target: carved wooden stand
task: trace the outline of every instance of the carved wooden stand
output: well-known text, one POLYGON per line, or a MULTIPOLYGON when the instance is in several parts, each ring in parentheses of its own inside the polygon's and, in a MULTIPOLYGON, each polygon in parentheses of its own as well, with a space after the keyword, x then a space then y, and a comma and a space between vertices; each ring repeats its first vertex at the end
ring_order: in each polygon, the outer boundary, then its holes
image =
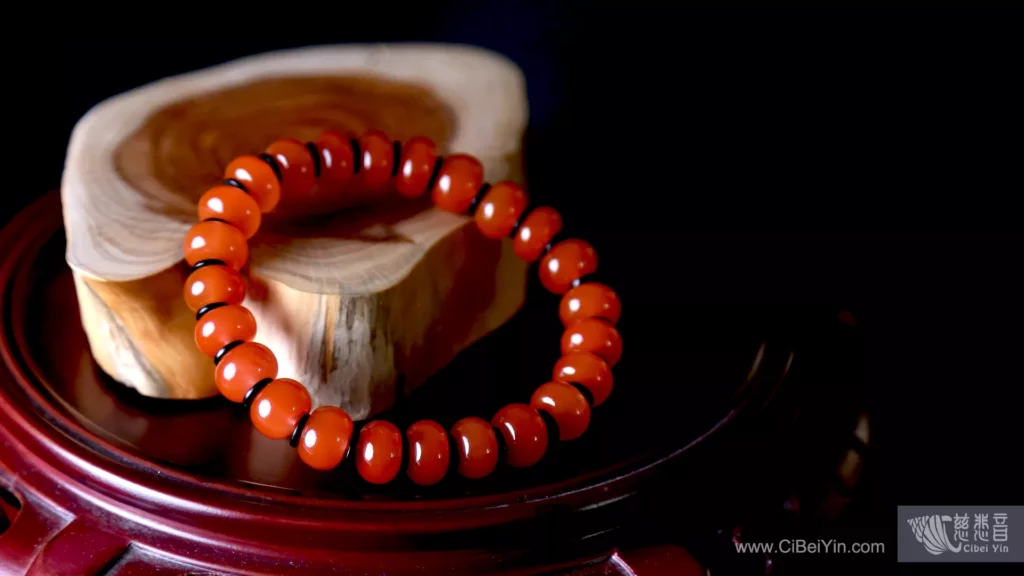
MULTIPOLYGON (((677 377, 693 384, 694 397, 663 408, 647 402, 654 378, 622 379, 616 389, 618 409, 594 416, 593 433, 533 472, 498 471, 494 482, 445 484, 430 492, 399 481, 377 489, 359 481, 350 470, 323 475, 301 467, 285 443, 262 442, 243 415, 222 399, 178 401, 147 399, 105 377, 92 361, 78 318, 70 273, 64 265, 59 202, 53 194, 30 207, 0 234, 0 353, 0 491, 4 494, 0 540, 0 571, 4 574, 198 574, 444 573, 705 574, 683 544, 714 571, 716 558, 707 536, 779 503, 796 477, 808 477, 811 458, 780 442, 781 434, 800 433, 794 407, 828 417, 815 419, 815 438, 852 429, 851 414, 816 399, 812 389, 787 376, 802 341, 797 335, 813 328, 813 343, 830 339, 845 327, 793 317, 774 324, 751 320, 752 331, 732 334, 731 321, 719 317, 706 326, 726 325, 737 353, 720 355, 729 372, 716 384, 714 364, 677 377), (630 443, 629 431, 644 426, 655 440, 640 446, 630 443), (746 338, 764 328, 759 344, 746 338)), ((451 395, 447 381, 424 387, 422 394, 451 395)), ((704 333, 698 341, 719 348, 725 341, 704 333)))

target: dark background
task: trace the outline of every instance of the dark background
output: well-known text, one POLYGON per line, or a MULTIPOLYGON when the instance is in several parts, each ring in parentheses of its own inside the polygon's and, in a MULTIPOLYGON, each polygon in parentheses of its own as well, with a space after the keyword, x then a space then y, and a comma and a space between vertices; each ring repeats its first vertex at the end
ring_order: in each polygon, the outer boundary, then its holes
POLYGON ((1008 15, 918 12, 874 14, 774 11, 689 14, 584 10, 575 4, 493 2, 485 9, 468 4, 357 10, 285 24, 269 9, 230 28, 222 16, 200 25, 195 17, 170 31, 124 24, 106 34, 90 26, 40 32, 34 45, 15 50, 8 78, 17 107, 8 123, 8 185, 0 193, 2 220, 58 184, 67 139, 74 122, 98 101, 146 82, 264 50, 324 42, 441 41, 481 45, 505 54, 521 66, 528 78, 531 118, 526 150, 532 197, 555 203, 592 238, 606 268, 666 302, 664 314, 644 325, 651 334, 672 330, 673 302, 826 304, 852 307, 867 335, 866 372, 873 412, 872 442, 882 457, 875 462, 869 533, 892 534, 896 504, 1020 504, 1022 349, 1022 279, 1020 102, 1008 15))

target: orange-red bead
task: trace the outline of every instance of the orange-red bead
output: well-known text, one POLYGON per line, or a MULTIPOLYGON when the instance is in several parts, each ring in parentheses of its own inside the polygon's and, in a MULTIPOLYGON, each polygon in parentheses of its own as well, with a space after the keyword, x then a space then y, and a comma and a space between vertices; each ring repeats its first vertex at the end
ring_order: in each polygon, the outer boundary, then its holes
POLYGON ((449 467, 450 451, 447 434, 442 426, 436 422, 428 420, 421 420, 411 425, 406 432, 410 452, 407 473, 410 479, 415 483, 422 486, 429 486, 437 483, 444 477, 449 467))
POLYGON ((571 289, 566 293, 560 303, 559 314, 563 324, 567 327, 580 320, 591 318, 602 318, 615 326, 621 315, 621 302, 617 294, 610 288, 603 284, 594 282, 582 284, 571 289))
POLYGON ((295 139, 281 139, 271 144, 265 152, 276 160, 282 173, 281 194, 285 199, 305 196, 311 191, 316 183, 316 177, 314 160, 310 151, 303 143, 295 139))
POLYGON ((400 470, 402 458, 402 437, 400 432, 394 424, 381 420, 369 422, 360 432, 355 455, 357 472, 368 482, 375 484, 385 484, 393 479, 400 470))
POLYGON ((606 321, 598 318, 588 318, 575 323, 567 328, 561 339, 561 350, 563 355, 581 352, 590 352, 602 357, 612 368, 619 360, 622 353, 622 339, 617 329, 606 321))
POLYGON ((192 272, 188 277, 185 284, 183 293, 186 304, 191 310, 196 311, 203 307, 214 303, 241 304, 246 294, 246 284, 240 273, 232 268, 218 265, 214 266, 205 266, 192 272))
POLYGON ((320 186, 329 192, 337 192, 343 189, 353 177, 355 164, 354 151, 350 139, 337 131, 327 130, 317 139, 316 144, 320 152, 321 170, 319 181, 320 186))
POLYGON ((456 213, 466 213, 483 183, 484 174, 482 165, 479 160, 472 156, 463 154, 457 154, 448 157, 444 160, 436 182, 432 191, 432 201, 440 209, 456 213))
POLYGON ((542 258, 538 270, 541 282, 548 290, 556 294, 564 294, 573 287, 574 282, 584 276, 596 272, 597 268, 597 254, 588 242, 577 239, 568 239, 557 244, 542 258))
POLYGON ((584 433, 590 423, 591 409, 586 399, 580 391, 570 384, 562 382, 548 382, 537 388, 530 400, 530 406, 537 410, 543 410, 549 413, 558 424, 559 438, 564 441, 576 439, 584 433))
POLYGON ((263 380, 276 378, 278 373, 278 363, 272 351, 264 345, 253 342, 246 342, 229 351, 217 365, 215 372, 215 382, 218 389, 224 397, 233 402, 242 402, 246 393, 257 383, 263 380))
POLYGON ((240 230, 246 239, 250 238, 258 231, 261 221, 261 213, 258 205, 252 196, 233 186, 219 185, 208 190, 201 198, 198 204, 198 215, 200 220, 217 219, 223 220, 240 230))
POLYGON ((385 189, 391 180, 394 160, 393 142, 382 131, 372 130, 363 134, 358 140, 361 152, 359 177, 363 188, 368 191, 379 191, 385 189))
POLYGON ((492 425, 501 432, 507 446, 507 463, 514 467, 526 467, 531 466, 539 462, 546 452, 548 444, 548 436, 547 427, 537 410, 525 404, 509 404, 498 411, 492 419, 492 425))
POLYGON ((553 371, 553 380, 580 384, 589 390, 593 396, 594 406, 598 406, 607 399, 613 389, 613 378, 610 366, 605 360, 594 354, 586 352, 564 355, 557 361, 553 371))
POLYGON ((507 237, 510 233, 525 209, 527 202, 527 196, 519 185, 510 181, 504 181, 494 184, 485 194, 475 212, 474 219, 483 236, 490 238, 498 239, 507 237))
POLYGON ((547 245, 551 240, 562 228, 563 222, 560 214, 553 208, 543 206, 534 209, 529 213, 518 228, 513 241, 513 249, 520 258, 527 262, 532 262, 538 259, 543 253, 547 245))
POLYGON ((236 180, 244 185, 247 191, 254 198, 262 213, 271 212, 277 205, 281 196, 281 187, 277 177, 271 166, 257 156, 247 156, 236 157, 225 169, 224 177, 236 180))
POLYGON ((230 224, 213 221, 196 223, 186 234, 183 244, 183 249, 186 261, 191 266, 202 260, 214 259, 222 261, 235 270, 240 270, 246 262, 248 257, 248 245, 242 232, 230 224))
POLYGON ((424 137, 415 137, 406 142, 402 147, 398 175, 395 183, 397 191, 405 197, 414 198, 418 197, 425 193, 430 182, 438 156, 436 146, 432 140, 424 137))
POLYGON ((255 319, 250 311, 241 305, 229 305, 210 310, 196 323, 194 334, 196 343, 201 351, 209 357, 215 357, 218 351, 229 343, 237 341, 251 341, 255 336, 257 328, 255 319))
POLYGON ((271 439, 285 439, 291 437, 298 422, 311 408, 311 399, 309 393, 302 384, 292 379, 282 378, 273 381, 266 385, 256 396, 250 408, 250 417, 256 429, 265 436, 271 439))
POLYGON ((483 478, 493 472, 498 462, 498 442, 491 425, 486 421, 477 417, 466 417, 455 423, 451 430, 451 435, 457 446, 459 462, 458 467, 459 474, 466 478, 473 479, 483 478))
POLYGON ((329 470, 338 466, 346 455, 353 433, 353 423, 351 418, 343 409, 332 406, 323 406, 312 412, 306 423, 298 443, 298 453, 301 460, 312 468, 319 470, 329 470))

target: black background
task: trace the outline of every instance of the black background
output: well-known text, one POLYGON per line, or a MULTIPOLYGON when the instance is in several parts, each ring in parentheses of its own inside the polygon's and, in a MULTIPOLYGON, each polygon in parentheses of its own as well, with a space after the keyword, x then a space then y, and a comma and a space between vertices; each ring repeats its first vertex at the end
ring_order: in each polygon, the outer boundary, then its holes
POLYGON ((333 42, 442 41, 481 45, 507 55, 523 68, 529 84, 531 123, 526 149, 532 196, 558 205, 589 234, 611 274, 629 278, 633 295, 647 289, 667 303, 663 315, 644 326, 652 334, 671 329, 673 302, 831 304, 852 307, 867 334, 866 371, 874 418, 873 443, 884 456, 876 463, 874 516, 880 536, 894 531, 895 504, 1022 504, 1021 482, 1022 296, 1021 178, 1019 66, 1008 15, 913 11, 861 14, 850 11, 694 13, 612 9, 602 14, 575 4, 495 2, 459 5, 363 8, 309 18, 316 5, 246 10, 252 19, 185 14, 174 28, 153 29, 153 16, 134 26, 124 13, 108 31, 89 24, 29 32, 11 51, 8 66, 7 186, 0 190, 0 213, 6 217, 58 184, 67 139, 74 122, 99 100, 149 81, 268 49, 333 42), (278 18, 277 9, 303 12, 294 23, 278 18))

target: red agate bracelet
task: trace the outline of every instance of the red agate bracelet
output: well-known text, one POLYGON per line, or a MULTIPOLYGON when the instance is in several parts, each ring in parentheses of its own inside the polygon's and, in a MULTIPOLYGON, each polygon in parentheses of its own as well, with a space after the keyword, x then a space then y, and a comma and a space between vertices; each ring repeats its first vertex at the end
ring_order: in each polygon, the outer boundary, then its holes
POLYGON ((477 417, 462 418, 447 431, 437 422, 422 419, 407 428, 404 439, 396 425, 380 419, 368 422, 359 432, 355 447, 356 469, 366 481, 381 485, 395 478, 403 466, 412 482, 424 486, 436 484, 454 467, 463 478, 478 479, 492 474, 502 458, 513 467, 528 467, 540 461, 547 451, 550 437, 562 441, 578 438, 590 424, 591 408, 604 402, 614 386, 610 367, 619 360, 623 346, 616 326, 622 306, 615 292, 601 283, 582 281, 597 270, 597 253, 583 239, 554 240, 563 227, 560 213, 546 205, 529 209, 525 192, 513 181, 485 184, 480 161, 463 153, 441 158, 431 140, 419 136, 401 144, 374 130, 354 140, 330 130, 309 144, 289 139, 275 141, 262 155, 238 157, 227 166, 223 183, 208 190, 198 202, 199 223, 191 227, 184 240, 184 256, 192 270, 184 289, 185 301, 196 314, 195 340, 202 352, 214 359, 216 386, 227 399, 245 404, 256 429, 271 439, 289 439, 303 462, 316 469, 332 470, 348 455, 354 427, 351 417, 339 407, 325 406, 312 410, 311 396, 303 385, 290 378, 278 378, 278 363, 271 349, 253 341, 257 325, 251 312, 242 305, 247 287, 240 272, 248 258, 247 242, 261 225, 261 214, 274 210, 281 197, 304 195, 316 186, 326 193, 341 193, 347 185, 359 185, 370 191, 394 188, 405 197, 416 198, 429 190, 437 208, 473 216, 482 235, 495 239, 512 237, 515 254, 527 262, 540 261, 538 272, 544 288, 562 296, 559 312, 566 329, 561 340, 562 356, 554 367, 552 380, 538 387, 527 404, 510 404, 500 409, 489 422, 477 417))

